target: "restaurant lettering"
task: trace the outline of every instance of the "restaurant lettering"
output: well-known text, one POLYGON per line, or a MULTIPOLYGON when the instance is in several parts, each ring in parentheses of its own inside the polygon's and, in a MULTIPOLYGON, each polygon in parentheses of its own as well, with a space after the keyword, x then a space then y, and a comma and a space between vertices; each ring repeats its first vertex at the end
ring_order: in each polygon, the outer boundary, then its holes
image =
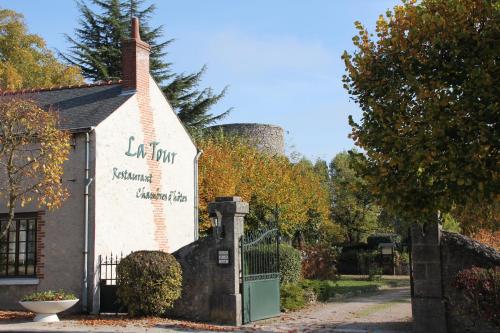
POLYGON ((154 192, 147 191, 145 187, 137 189, 136 196, 137 198, 149 200, 158 200, 167 201, 171 203, 176 202, 187 202, 187 197, 182 192, 176 191, 171 191, 167 193, 163 193, 158 191, 154 192))
POLYGON ((126 156, 140 158, 145 159, 147 158, 153 160, 160 161, 167 164, 174 164, 177 153, 168 150, 160 147, 160 142, 154 141, 149 143, 149 145, 152 149, 151 152, 151 156, 147 156, 147 153, 145 148, 145 144, 134 144, 135 138, 134 136, 130 136, 128 142, 128 148, 125 154, 126 156))
MULTIPOLYGON (((187 196, 181 192, 176 190, 172 190, 164 193, 157 189, 157 191, 149 191, 145 186, 138 188, 135 193, 135 197, 140 199, 151 200, 159 200, 169 202, 170 204, 175 203, 183 203, 187 202, 187 196)), ((126 169, 121 170, 114 166, 113 171, 112 180, 119 181, 152 183, 153 175, 141 174, 132 172, 126 169)))
POLYGON ((130 181, 134 181, 152 183, 152 175, 150 174, 148 175, 136 173, 131 172, 125 169, 126 170, 120 170, 114 166, 113 171, 113 176, 112 180, 119 179, 130 181))

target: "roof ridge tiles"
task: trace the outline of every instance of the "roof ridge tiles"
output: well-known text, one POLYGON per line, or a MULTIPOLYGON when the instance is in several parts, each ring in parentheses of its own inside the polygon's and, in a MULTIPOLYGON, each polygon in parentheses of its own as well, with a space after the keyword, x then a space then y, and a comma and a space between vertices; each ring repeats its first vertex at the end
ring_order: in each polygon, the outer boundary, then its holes
POLYGON ((122 80, 117 80, 113 81, 102 81, 94 83, 83 84, 79 84, 64 86, 54 86, 42 88, 36 88, 17 90, 0 90, 0 95, 15 95, 20 94, 40 92, 49 91, 69 89, 87 88, 91 87, 111 85, 118 84, 122 83, 122 80))

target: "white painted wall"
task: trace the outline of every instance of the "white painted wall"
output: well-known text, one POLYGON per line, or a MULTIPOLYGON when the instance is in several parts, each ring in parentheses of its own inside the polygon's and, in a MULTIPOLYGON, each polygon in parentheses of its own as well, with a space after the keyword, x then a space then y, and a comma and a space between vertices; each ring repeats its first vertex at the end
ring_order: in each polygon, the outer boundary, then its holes
MULTIPOLYGON (((132 96, 129 100, 104 121, 95 128, 96 145, 96 158, 94 187, 96 195, 95 200, 95 249, 96 259, 99 254, 120 253, 128 254, 132 250, 155 249, 159 248, 154 239, 153 207, 150 200, 137 198, 138 189, 144 187, 146 191, 157 190, 149 188, 151 183, 119 179, 113 179, 113 169, 126 170, 138 174, 150 175, 146 159, 152 157, 148 153, 145 159, 127 156, 130 135, 135 137, 132 148, 143 142, 147 147, 150 142, 144 142, 138 104, 136 96, 132 96)), ((161 163, 162 183, 162 192, 179 191, 188 198, 185 202, 161 201, 166 217, 165 222, 169 253, 194 241, 194 161, 196 154, 196 148, 179 120, 154 81, 150 78, 151 105, 154 111, 154 124, 159 148, 177 153, 173 164, 161 163)))
MULTIPOLYGON (((90 161, 91 167, 91 175, 94 179, 90 189, 90 204, 89 215, 90 221, 89 286, 95 307, 97 303, 97 263, 99 255, 123 252, 124 255, 135 250, 153 250, 159 248, 154 239, 154 227, 151 201, 136 197, 137 189, 144 186, 149 190, 149 184, 135 181, 113 180, 113 167, 141 174, 149 174, 146 160, 124 155, 128 148, 129 137, 133 135, 137 144, 144 143, 136 95, 132 97, 99 125, 91 135, 90 161)), ((70 193, 70 197, 65 201, 60 209, 46 212, 45 219, 44 279, 40 279, 39 284, 31 286, 0 286, 0 308, 16 308, 20 297, 31 291, 63 288, 80 296, 83 276, 84 218, 84 200, 85 134, 75 134, 75 148, 71 150, 69 159, 64 165, 63 181, 70 193)), ((194 161, 197 151, 192 141, 156 84, 151 77, 150 82, 151 104, 154 111, 154 123, 159 147, 177 153, 174 164, 162 164, 162 192, 173 190, 182 192, 187 198, 186 202, 162 202, 166 218, 165 221, 168 244, 168 251, 172 252, 194 240, 194 161)), ((33 212, 40 209, 33 203, 24 207, 18 207, 16 212, 33 212)), ((0 213, 8 212, 4 200, 0 200, 0 213)))

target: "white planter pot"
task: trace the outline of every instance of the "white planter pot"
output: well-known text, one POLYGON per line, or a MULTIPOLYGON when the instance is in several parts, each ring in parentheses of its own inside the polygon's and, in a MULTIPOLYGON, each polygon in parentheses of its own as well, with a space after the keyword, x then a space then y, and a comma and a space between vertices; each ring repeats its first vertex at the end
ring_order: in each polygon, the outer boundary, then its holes
POLYGON ((77 299, 73 300, 47 301, 20 301, 19 303, 28 310, 37 313, 33 321, 36 322, 55 322, 59 321, 57 314, 58 313, 68 309, 74 305, 80 300, 77 299))

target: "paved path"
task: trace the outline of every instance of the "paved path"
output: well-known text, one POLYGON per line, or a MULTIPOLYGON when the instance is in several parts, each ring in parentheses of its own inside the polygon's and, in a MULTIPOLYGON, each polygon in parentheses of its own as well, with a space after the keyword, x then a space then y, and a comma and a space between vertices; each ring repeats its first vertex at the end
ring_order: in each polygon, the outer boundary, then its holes
MULTIPOLYGON (((239 328, 223 327, 223 331, 236 332, 286 332, 345 333, 411 333, 411 316, 410 291, 407 287, 384 290, 372 295, 366 295, 339 301, 326 303, 319 303, 300 311, 284 314, 279 317, 259 322, 239 328)), ((146 325, 142 323, 129 323, 122 325, 82 325, 80 321, 70 320, 64 320, 58 323, 35 324, 26 320, 0 322, 0 332, 97 332, 101 333, 108 332, 142 332, 146 333, 187 332, 195 332, 199 333, 212 331, 211 328, 200 326, 194 328, 190 325, 184 326, 177 323, 157 322, 146 325)))
POLYGON ((324 333, 328 332, 349 333, 378 333, 411 332, 411 312, 410 291, 409 287, 403 287, 384 290, 372 295, 366 295, 340 301, 325 303, 319 303, 304 310, 288 314, 252 325, 262 331, 275 332, 319 332, 324 333))

